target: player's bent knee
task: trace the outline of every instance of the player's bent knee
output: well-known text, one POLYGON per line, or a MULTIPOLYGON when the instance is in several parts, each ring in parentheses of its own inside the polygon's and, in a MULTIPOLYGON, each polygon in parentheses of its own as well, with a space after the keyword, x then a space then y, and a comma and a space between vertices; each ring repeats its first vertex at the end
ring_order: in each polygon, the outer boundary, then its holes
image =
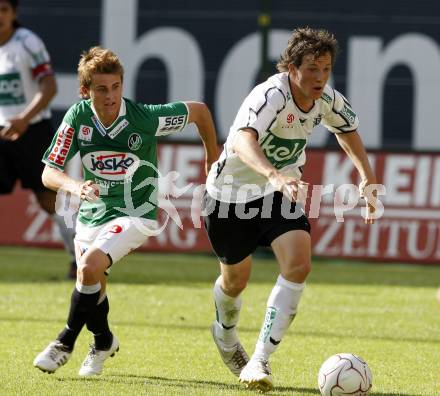
POLYGON ((91 283, 89 282, 95 283, 99 280, 101 271, 100 272, 99 267, 85 263, 81 263, 77 270, 78 278, 81 282, 82 283, 91 283))
POLYGON ((295 282, 300 283, 304 282, 311 271, 311 262, 309 261, 304 261, 302 262, 293 264, 283 271, 282 272, 282 276, 287 280, 295 282))
POLYGON ((223 280, 223 284, 224 292, 228 295, 232 296, 236 296, 238 295, 246 288, 248 279, 246 278, 224 278, 223 280))
POLYGON ((88 282, 95 281, 99 280, 109 264, 109 259, 103 252, 99 251, 91 251, 82 256, 78 267, 78 271, 79 279, 88 282))

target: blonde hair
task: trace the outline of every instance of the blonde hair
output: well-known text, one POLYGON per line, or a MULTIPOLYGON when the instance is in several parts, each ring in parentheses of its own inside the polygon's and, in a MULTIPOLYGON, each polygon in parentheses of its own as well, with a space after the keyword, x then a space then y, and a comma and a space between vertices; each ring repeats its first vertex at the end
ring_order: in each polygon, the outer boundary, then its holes
POLYGON ((282 54, 278 63, 277 64, 277 69, 281 72, 288 71, 289 64, 293 64, 297 67, 301 66, 304 55, 312 54, 315 58, 325 54, 326 52, 330 53, 332 60, 332 64, 334 64, 338 51, 338 44, 336 39, 333 34, 323 29, 313 29, 309 27, 302 28, 298 28, 293 31, 286 48, 282 54))
POLYGON ((121 77, 121 82, 123 79, 124 69, 117 55, 110 50, 97 46, 95 46, 82 53, 80 59, 78 66, 78 78, 80 87, 90 88, 92 81, 92 74, 119 74, 121 77))

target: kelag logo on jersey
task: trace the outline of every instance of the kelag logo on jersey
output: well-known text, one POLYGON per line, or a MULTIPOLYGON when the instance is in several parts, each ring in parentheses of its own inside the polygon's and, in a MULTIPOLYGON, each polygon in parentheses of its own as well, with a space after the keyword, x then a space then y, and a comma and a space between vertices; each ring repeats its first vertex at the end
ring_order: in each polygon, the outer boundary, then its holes
POLYGON ((82 159, 85 168, 95 175, 107 180, 123 180, 129 176, 132 176, 139 165, 140 158, 131 153, 123 153, 103 151, 86 154, 82 159))
POLYGON ((12 105, 21 104, 25 102, 25 98, 21 81, 19 73, 9 73, 7 74, 0 74, 0 105, 12 105))
POLYGON ((287 139, 281 138, 271 133, 269 133, 261 143, 261 148, 269 161, 278 169, 280 169, 290 164, 294 164, 302 153, 306 143, 306 139, 287 139))

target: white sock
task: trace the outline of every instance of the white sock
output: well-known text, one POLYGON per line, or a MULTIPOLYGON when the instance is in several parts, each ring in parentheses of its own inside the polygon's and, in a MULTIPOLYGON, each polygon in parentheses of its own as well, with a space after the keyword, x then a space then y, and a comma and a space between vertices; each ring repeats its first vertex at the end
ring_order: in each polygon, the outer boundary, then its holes
POLYGON ((217 324, 216 333, 218 338, 220 338, 226 347, 232 347, 238 340, 236 333, 236 326, 238 322, 242 302, 240 297, 231 297, 225 294, 220 286, 222 278, 220 275, 216 280, 213 291, 216 309, 216 316, 217 324))
POLYGON ((267 302, 267 306, 265 318, 259 337, 253 357, 268 360, 270 354, 274 352, 281 341, 283 336, 289 327, 296 314, 298 305, 306 283, 296 283, 288 281, 279 275, 276 283, 271 293, 267 302))

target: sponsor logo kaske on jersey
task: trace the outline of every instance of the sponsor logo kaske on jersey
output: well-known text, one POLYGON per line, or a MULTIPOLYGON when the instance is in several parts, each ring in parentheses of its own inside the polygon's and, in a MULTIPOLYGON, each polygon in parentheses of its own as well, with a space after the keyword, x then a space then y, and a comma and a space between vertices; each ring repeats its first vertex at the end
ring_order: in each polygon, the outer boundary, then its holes
POLYGON ((142 143, 142 140, 139 134, 135 133, 133 133, 129 136, 128 141, 128 146, 132 151, 136 151, 137 150, 141 147, 142 143))
POLYGON ((85 167, 93 174, 102 178, 110 180, 124 180, 127 175, 128 177, 130 171, 134 172, 139 165, 139 158, 135 155, 131 153, 127 153, 104 151, 89 153, 82 157, 82 161, 85 167))

